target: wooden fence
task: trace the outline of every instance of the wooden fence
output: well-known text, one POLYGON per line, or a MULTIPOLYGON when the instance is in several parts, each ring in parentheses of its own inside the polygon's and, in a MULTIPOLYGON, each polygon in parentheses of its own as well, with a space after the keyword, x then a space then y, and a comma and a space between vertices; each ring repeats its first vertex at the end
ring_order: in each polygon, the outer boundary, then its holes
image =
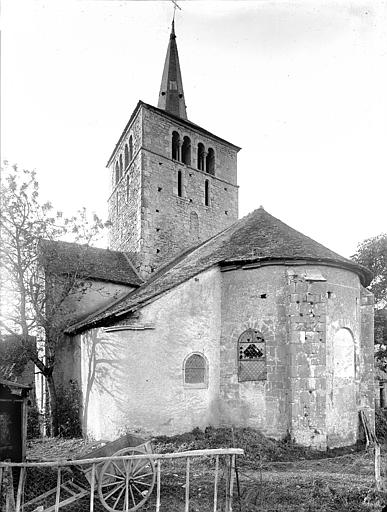
POLYGON ((233 506, 236 457, 243 454, 243 450, 234 448, 212 449, 160 454, 148 453, 134 455, 116 456, 67 461, 61 460, 51 462, 23 463, 0 462, 0 494, 1 512, 57 512, 66 506, 69 512, 107 512, 132 512, 139 510, 160 512, 174 510, 183 510, 189 512, 196 509, 200 502, 200 512, 232 512, 233 506))

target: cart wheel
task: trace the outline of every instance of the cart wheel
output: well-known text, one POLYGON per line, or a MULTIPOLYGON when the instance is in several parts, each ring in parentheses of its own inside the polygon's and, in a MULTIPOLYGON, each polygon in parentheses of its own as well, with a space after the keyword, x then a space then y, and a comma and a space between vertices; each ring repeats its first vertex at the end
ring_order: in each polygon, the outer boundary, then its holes
MULTIPOLYGON (((149 498, 155 482, 155 468, 152 459, 142 459, 107 461, 102 468, 99 477, 98 491, 100 500, 103 506, 108 510, 112 512, 125 512, 134 511, 140 508, 149 498)), ((144 454, 145 452, 136 448, 126 448, 115 453, 114 456, 135 455, 144 454)))

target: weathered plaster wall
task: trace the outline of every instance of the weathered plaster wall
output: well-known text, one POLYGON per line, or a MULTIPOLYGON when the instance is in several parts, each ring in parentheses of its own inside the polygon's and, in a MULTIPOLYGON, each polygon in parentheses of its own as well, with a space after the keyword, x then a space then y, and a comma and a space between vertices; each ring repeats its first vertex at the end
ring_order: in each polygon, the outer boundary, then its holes
POLYGON ((113 438, 125 429, 170 434, 212 424, 229 424, 251 426, 262 430, 267 435, 282 439, 288 434, 298 443, 321 449, 354 444, 358 437, 358 411, 365 410, 371 421, 373 417, 373 389, 372 303, 370 297, 362 292, 358 277, 350 271, 325 266, 311 265, 294 266, 272 265, 225 271, 213 268, 182 284, 113 327, 119 330, 94 329, 82 335, 82 383, 88 433, 96 437, 113 438), (237 344, 239 336, 249 328, 260 330, 266 342, 266 380, 239 382, 237 344), (192 352, 203 353, 209 364, 208 388, 195 389, 184 387, 182 375, 183 360, 192 352))
POLYGON ((122 321, 131 326, 131 330, 108 332, 101 328, 92 330, 82 335, 82 381, 85 421, 88 434, 98 438, 114 439, 121 431, 128 430, 162 434, 185 431, 217 422, 217 398, 219 385, 219 364, 220 302, 221 291, 219 269, 212 269, 184 283, 142 309, 140 316, 122 321), (182 365, 185 358, 192 352, 201 352, 209 363, 208 386, 201 389, 185 387, 183 381, 182 365))

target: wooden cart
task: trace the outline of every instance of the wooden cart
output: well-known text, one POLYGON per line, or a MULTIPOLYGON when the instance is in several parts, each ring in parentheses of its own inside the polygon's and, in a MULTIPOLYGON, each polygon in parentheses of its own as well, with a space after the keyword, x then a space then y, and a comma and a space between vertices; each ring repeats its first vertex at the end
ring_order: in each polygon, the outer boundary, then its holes
MULTIPOLYGON (((112 512, 133 512, 141 507, 150 497, 155 481, 155 468, 152 458, 109 460, 93 464, 68 466, 62 474, 58 471, 58 481, 57 486, 22 504, 22 512, 32 512, 38 508, 42 512, 53 512, 58 509, 72 504, 91 494, 91 488, 97 490, 100 502, 104 508, 112 512)), ((96 459, 103 457, 113 457, 151 453, 151 443, 133 435, 128 434, 120 438, 82 456, 76 460, 96 459)))

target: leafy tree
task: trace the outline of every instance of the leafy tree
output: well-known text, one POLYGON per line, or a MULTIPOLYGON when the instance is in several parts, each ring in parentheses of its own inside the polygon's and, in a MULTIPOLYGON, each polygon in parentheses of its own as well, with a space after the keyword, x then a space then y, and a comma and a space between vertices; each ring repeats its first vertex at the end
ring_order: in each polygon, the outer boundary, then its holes
POLYGON ((0 327, 2 332, 12 335, 17 339, 21 349, 35 364, 46 379, 49 395, 51 430, 52 435, 58 435, 57 392, 54 379, 55 359, 58 347, 63 338, 63 331, 71 323, 72 313, 67 306, 69 302, 78 300, 88 289, 88 280, 82 265, 82 257, 77 263, 78 267, 72 272, 60 277, 59 284, 53 277, 49 279, 42 266, 42 252, 40 247, 43 240, 50 241, 67 239, 84 244, 82 254, 86 255, 87 249, 101 234, 105 225, 95 214, 90 221, 85 209, 78 212, 75 216, 67 218, 59 211, 55 211, 49 202, 41 203, 39 196, 39 186, 35 171, 19 170, 16 165, 11 166, 5 161, 2 173, 0 225, 1 233, 0 260, 1 291, 0 302, 0 327), (42 342, 36 343, 36 338, 42 342))
POLYGON ((375 339, 375 343, 378 347, 376 354, 377 361, 382 368, 387 368, 387 232, 365 240, 359 244, 356 253, 351 257, 357 262, 369 268, 373 273, 374 277, 368 288, 374 294, 375 304, 375 325, 374 329, 375 339))

